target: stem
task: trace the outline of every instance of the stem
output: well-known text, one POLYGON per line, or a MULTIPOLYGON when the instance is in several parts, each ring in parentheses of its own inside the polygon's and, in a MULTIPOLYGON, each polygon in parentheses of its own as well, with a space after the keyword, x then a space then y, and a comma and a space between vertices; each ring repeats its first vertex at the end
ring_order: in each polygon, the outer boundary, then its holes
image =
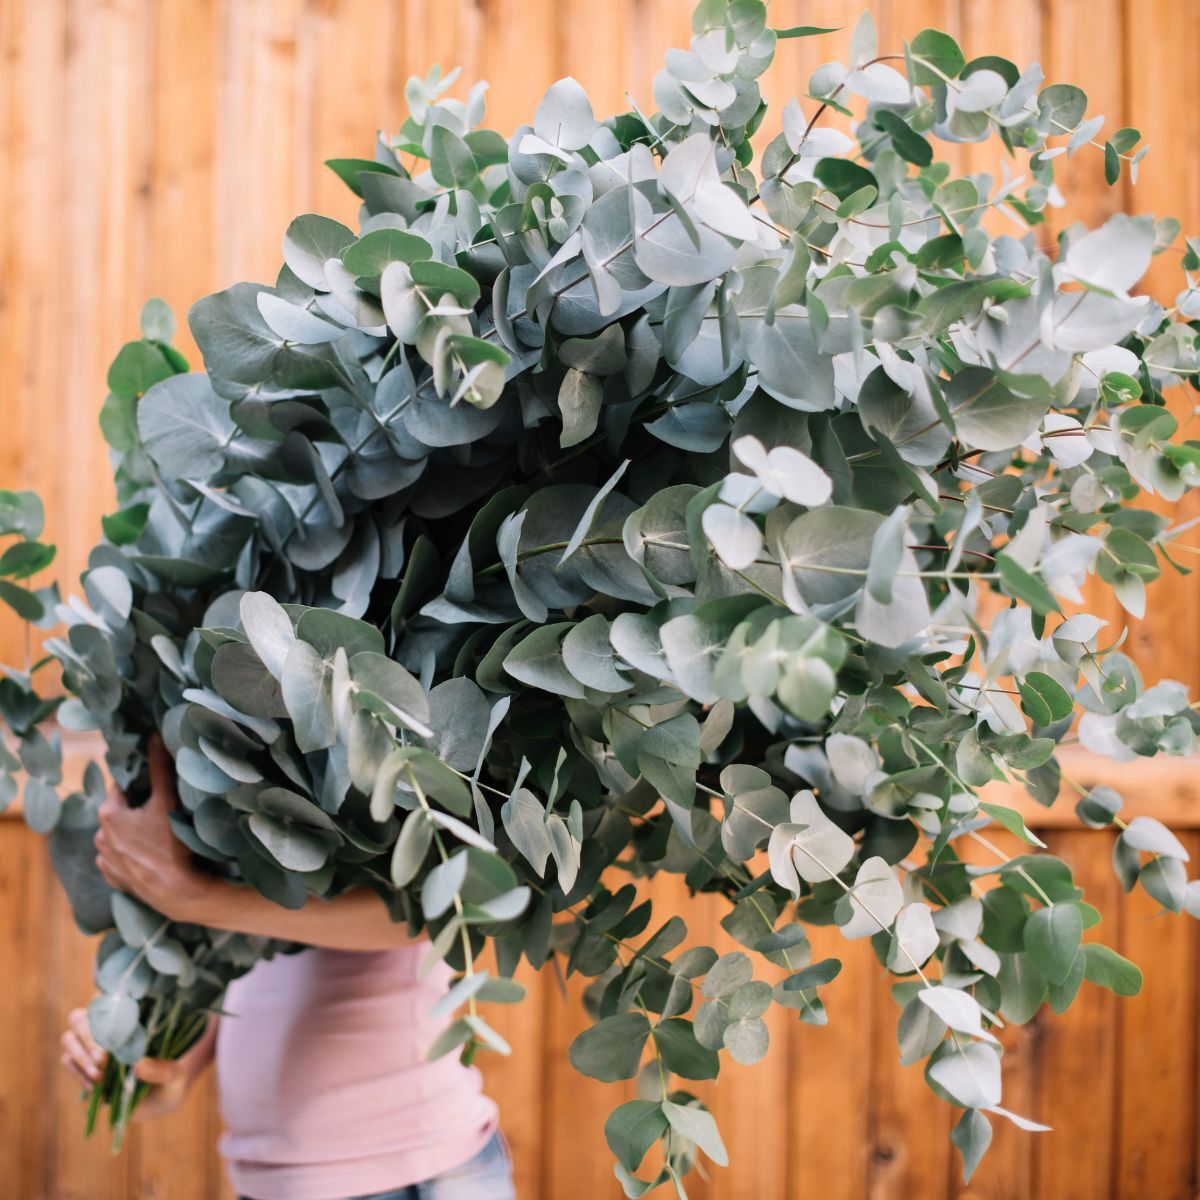
MULTIPOLYGON (((792 846, 792 852, 799 850, 841 887, 846 895, 851 897, 876 923, 882 932, 888 932, 892 926, 885 922, 859 897, 853 895, 854 888, 843 880, 802 844, 794 842, 792 846)), ((913 963, 917 975, 928 988, 935 985, 910 955, 908 960, 913 963)), ((900 949, 904 949, 902 942, 900 949)))
MULTIPOLYGON (((798 147, 792 153, 781 169, 775 175, 776 179, 782 178, 799 159, 799 150, 804 144, 812 132, 821 116, 829 109, 830 103, 843 90, 845 85, 841 82, 822 102, 808 122, 800 139, 798 147)), ((861 65, 860 69, 878 63, 903 59, 903 55, 892 54, 879 56, 861 65)))
MULTIPOLYGON (((1080 797, 1085 798, 1090 794, 1090 789, 1081 784, 1073 778, 1063 773, 1060 768, 1059 777, 1061 782, 1074 789, 1080 797)), ((1128 823, 1114 814, 1109 823, 1122 830, 1128 829, 1128 823)), ((1022 773, 1022 780, 1027 779, 1027 773, 1022 773)), ((1065 742, 1059 742, 1057 746, 1062 746, 1065 742)), ((1198 706, 1194 704, 1188 707, 1194 708, 1198 706)))
MULTIPOLYGON (((519 563, 527 559, 551 552, 565 550, 569 543, 564 541, 541 545, 518 553, 515 561, 519 563)), ((619 537, 604 537, 599 536, 586 538, 580 543, 580 548, 592 545, 623 544, 623 539, 619 537)), ((504 570, 504 564, 500 562, 491 564, 477 572, 479 576, 495 574, 504 570)))
MULTIPOLYGON (((944 553, 949 553, 953 547, 933 544, 914 544, 907 547, 912 550, 917 550, 936 551, 944 553)), ((962 553, 980 558, 988 561, 995 562, 995 557, 986 553, 969 549, 964 549, 962 553)))
MULTIPOLYGON (((977 831, 967 831, 971 837, 1001 859, 1004 863, 1012 863, 1012 858, 977 831)), ((1016 867, 1017 872, 1036 892, 1046 906, 1051 908, 1054 906, 1054 902, 1036 881, 1023 867, 1016 867)))
MULTIPOLYGON (((433 839, 442 862, 448 861, 449 857, 437 826, 432 819, 432 811, 425 794, 410 763, 406 767, 406 775, 423 811, 425 819, 429 821, 433 830, 433 839)), ((460 926, 461 943, 463 950, 466 976, 475 974, 473 954, 468 929, 464 919, 464 908, 461 896, 456 889, 453 898, 453 903, 460 926)), ((476 999, 473 993, 467 1000, 468 1013, 473 1020, 478 1018, 476 999)))
POLYGON ((134 970, 145 957, 147 950, 154 945, 169 927, 170 923, 169 919, 164 919, 162 923, 145 941, 131 960, 118 982, 116 993, 123 993, 126 985, 134 970))
POLYGON ((94 1131, 99 1109, 105 1094, 110 1068, 113 1061, 110 1056, 106 1061, 105 1068, 100 1079, 93 1084, 89 1095, 84 1130, 85 1137, 91 1136, 94 1131))
POLYGON ((958 786, 966 793, 973 796, 977 795, 975 789, 966 784, 954 770, 939 756, 926 745, 909 730, 908 735, 909 739, 914 745, 927 754, 935 765, 941 767, 958 786))

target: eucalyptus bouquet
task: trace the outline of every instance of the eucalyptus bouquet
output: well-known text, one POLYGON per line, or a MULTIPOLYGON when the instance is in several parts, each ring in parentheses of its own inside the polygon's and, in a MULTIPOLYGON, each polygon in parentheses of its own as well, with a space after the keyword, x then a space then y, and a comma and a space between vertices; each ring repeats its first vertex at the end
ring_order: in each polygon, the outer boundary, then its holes
MULTIPOLYGON (((241 283, 196 303, 189 319, 206 371, 188 374, 159 301, 113 364, 103 414, 120 500, 71 602, 13 584, 48 563, 36 498, 4 496, 0 595, 26 618, 65 623, 46 660, 0 683, 0 709, 20 748, 3 765, 26 770, 24 813, 50 846, 83 927, 102 932, 91 1026, 115 1058, 99 1092, 120 1131, 138 1094, 128 1063, 187 1044, 231 977, 279 946, 172 923, 97 879, 90 840, 101 775, 62 799, 57 739, 41 723, 102 732, 116 783, 138 790, 148 734, 160 730, 179 770, 178 836, 214 870, 287 906, 369 885, 459 973, 441 1008, 458 1013, 435 1050, 506 1049, 479 1009, 521 997, 512 972, 555 956, 588 978, 592 1024, 570 1047, 574 1066, 603 1081, 639 1077, 639 1098, 615 1108, 605 1130, 626 1196, 681 1182, 699 1152, 726 1161, 716 1122, 688 1085, 766 1053, 772 1002, 820 1025, 837 960, 814 961, 805 926, 837 924, 848 939, 866 938, 895 980, 899 1051, 962 1116, 953 1135, 971 1174, 999 1117, 1041 1128, 1001 1107, 999 1025, 1068 1006, 1084 982, 1131 994, 1140 971, 1084 931, 1101 917, 1013 809, 979 798, 981 786, 1008 777, 1050 805, 1061 791, 1055 746, 1068 737, 1116 758, 1193 752, 1199 720, 1179 683, 1145 686, 1116 634, 1078 608, 1085 579, 1100 581, 1136 617, 1180 530, 1137 502, 1148 492, 1174 500, 1200 480, 1200 444, 1179 440, 1163 391, 1200 375, 1190 276, 1171 310, 1131 291, 1178 224, 1123 216, 1040 245, 1057 157, 1100 150, 1110 183, 1139 164, 1136 130, 1103 134, 1081 91, 994 56, 968 61, 949 35, 923 30, 896 54, 879 54, 869 16, 784 114, 755 171, 751 138, 766 113, 757 82, 780 39, 834 31, 770 28, 759 0, 703 0, 690 49, 671 52, 655 83, 656 116, 635 110, 601 121, 574 80, 558 81, 511 140, 481 128, 483 88, 453 101, 437 73, 408 83, 409 119, 373 156, 329 163, 362 201, 359 232, 314 214, 292 222, 275 286, 241 283), (686 943, 685 913, 657 922, 636 881, 663 870, 727 899, 734 954, 686 943), (1016 160, 1018 174, 955 176, 931 145, 994 137, 1016 160), (1030 846, 1010 859, 981 831, 995 822, 1030 846), (68 698, 49 699, 36 681, 48 661, 60 664, 68 698), (959 851, 973 840, 996 859, 974 866, 959 851), (854 140, 827 124, 839 112, 854 115, 854 140)), ((1115 870, 1173 911, 1200 907, 1180 841, 1149 816, 1121 817, 1118 794, 1100 787, 1078 798, 1085 824, 1118 827, 1115 870)), ((1182 265, 1200 269, 1200 246, 1187 242, 1182 265)))

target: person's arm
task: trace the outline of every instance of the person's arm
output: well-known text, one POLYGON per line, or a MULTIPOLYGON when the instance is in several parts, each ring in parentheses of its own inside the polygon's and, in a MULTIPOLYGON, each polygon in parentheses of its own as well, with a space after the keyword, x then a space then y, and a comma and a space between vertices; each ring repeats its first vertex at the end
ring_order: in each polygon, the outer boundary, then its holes
MULTIPOLYGON (((182 1105, 192 1085, 213 1058, 219 1017, 213 1015, 200 1039, 177 1060, 143 1058, 134 1066, 138 1078, 152 1087, 135 1111, 135 1120, 167 1114, 174 1111, 182 1105)), ((62 1064, 88 1089, 100 1080, 108 1055, 94 1041, 89 1028, 86 1010, 77 1007, 68 1016, 68 1028, 62 1036, 62 1064)))
POLYGON ((370 951, 402 946, 412 942, 403 923, 393 922, 380 896, 366 888, 357 888, 327 900, 311 896, 301 909, 289 910, 271 901, 252 888, 232 884, 208 875, 202 890, 187 902, 174 906, 175 912, 160 909, 167 917, 219 929, 292 941, 333 949, 370 951))
POLYGON ((177 803, 172 759, 159 739, 152 740, 149 753, 152 794, 140 808, 131 808, 121 793, 113 789, 99 811, 100 826, 96 838, 98 868, 113 887, 137 897, 168 918, 224 930, 343 950, 380 950, 410 943, 405 925, 393 922, 383 901, 367 888, 354 889, 328 901, 312 896, 301 909, 289 910, 267 899, 251 887, 233 884, 197 868, 190 851, 172 832, 168 816, 177 803))

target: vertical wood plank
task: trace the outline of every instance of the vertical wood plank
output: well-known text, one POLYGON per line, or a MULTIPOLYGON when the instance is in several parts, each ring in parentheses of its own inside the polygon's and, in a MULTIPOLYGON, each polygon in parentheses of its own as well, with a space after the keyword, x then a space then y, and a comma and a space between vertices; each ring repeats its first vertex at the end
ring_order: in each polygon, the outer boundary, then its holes
MULTIPOLYGON (((223 12, 219 0, 197 0, 188 4, 157 5, 152 12, 151 41, 153 87, 151 169, 149 184, 149 291, 166 299, 177 315, 177 343, 196 369, 202 366, 185 318, 193 299, 223 285, 217 270, 217 215, 216 152, 220 115, 220 60, 223 12)), ((215 1199, 229 1194, 222 1162, 215 1148, 220 1124, 211 1069, 178 1115, 136 1129, 129 1148, 137 1196, 152 1200, 215 1199)))
MULTIPOLYGON (((1127 61, 1122 52, 1124 39, 1122 0, 1057 0, 1046 9, 1043 21, 1043 60, 1049 82, 1073 82, 1088 94, 1088 116, 1105 115, 1106 121, 1098 142, 1126 123, 1124 117, 1127 61)), ((1055 232, 1075 220, 1096 226, 1128 204, 1125 180, 1113 188, 1105 182, 1102 151, 1085 145, 1069 160, 1064 154, 1056 162, 1056 176, 1067 202, 1065 207, 1047 213, 1050 230, 1055 232)))
MULTIPOLYGON (((968 1185, 962 1181, 962 1157, 955 1148, 947 1160, 948 1195, 956 1200, 1006 1200, 1010 1197, 1035 1195, 1032 1179, 1032 1159, 1035 1146, 1030 1134, 1021 1131, 1002 1118, 992 1117, 993 1138, 988 1151, 968 1185)), ((1037 1055, 1041 1027, 1036 1019, 1025 1026, 1008 1024, 996 1031, 1002 1047, 1002 1105, 1010 1111, 1037 1119, 1040 1076, 1037 1055)), ((975 865, 995 867, 1001 857, 989 847, 969 839, 960 839, 957 851, 964 860, 975 865)), ((1014 858, 1026 849, 1019 841, 1003 830, 993 826, 986 831, 987 841, 1003 855, 1014 858)), ((983 879, 981 887, 999 886, 996 876, 983 879)), ((951 1129, 961 1115, 961 1110, 955 1109, 949 1113, 951 1129)))
POLYGON ((313 210, 356 228, 360 201, 323 163, 333 157, 373 157, 376 131, 399 125, 399 115, 390 109, 391 64, 396 52, 391 25, 396 5, 389 0, 311 0, 301 29, 301 60, 312 83, 307 95, 309 141, 300 166, 310 179, 304 188, 313 210))
POLYGON ((691 4, 677 0, 634 0, 628 34, 629 89, 640 110, 648 116, 658 108, 653 101, 653 79, 664 64, 666 50, 673 48, 688 48, 691 35, 691 4))
MULTIPOLYGON (((1125 5, 1124 50, 1128 65, 1125 101, 1127 122, 1142 131, 1144 143, 1152 147, 1140 167, 1138 182, 1129 188, 1128 199, 1133 211, 1180 218, 1186 235, 1200 224, 1200 158, 1196 154, 1191 129, 1181 115, 1200 95, 1193 65, 1200 50, 1200 9, 1168 0, 1141 0, 1125 5)), ((1168 252, 1154 260, 1146 290, 1169 304, 1182 285, 1178 254, 1168 252)))
POLYGON ((499 1105, 501 1126, 508 1141, 513 1159, 517 1195, 535 1197, 544 1194, 542 1174, 542 1143, 546 1115, 542 1090, 530 1082, 540 1078, 544 1053, 544 1028, 547 990, 552 982, 548 973, 535 973, 525 964, 516 977, 528 989, 524 1000, 516 1006, 491 1006, 486 1017, 512 1048, 511 1056, 483 1055, 478 1063, 483 1072, 487 1093, 499 1105))
MULTIPOLYGON (((804 98, 808 92, 810 76, 817 66, 831 60, 846 60, 852 27, 865 7, 877 13, 879 5, 862 5, 853 0, 776 0, 771 6, 771 24, 778 28, 810 25, 837 30, 831 33, 800 39, 787 39, 777 42, 775 59, 772 66, 758 82, 769 109, 754 142, 761 149, 782 130, 782 109, 791 98, 797 97, 803 111, 810 116, 817 107, 816 102, 804 98)), ((821 119, 822 126, 849 132, 848 120, 828 109, 821 119)))
POLYGON ((617 1200, 623 1193, 612 1172, 612 1160, 603 1139, 603 1125, 610 1111, 618 1104, 635 1097, 633 1082, 608 1084, 579 1075, 569 1063, 567 1055, 572 1040, 588 1023, 583 1007, 583 992, 587 981, 576 975, 566 982, 565 996, 551 977, 545 996, 542 1055, 540 1077, 531 1064, 530 1086, 541 1089, 544 1096, 540 1195, 546 1200, 561 1196, 584 1196, 598 1200, 617 1200))
MULTIPOLYGON (((394 134, 409 113, 404 88, 411 75, 424 79, 435 65, 444 77, 456 69, 460 74, 447 92, 451 96, 464 100, 473 85, 481 81, 490 85, 485 97, 486 113, 483 125, 507 136, 511 131, 498 122, 494 111, 492 81, 485 73, 482 46, 489 29, 487 5, 480 0, 450 0, 434 5, 392 2, 388 11, 394 32, 392 44, 395 50, 389 74, 385 129, 394 134)), ((498 68, 498 78, 502 80, 505 72, 498 68)), ((417 163, 413 169, 419 171, 422 164, 417 163)))
MULTIPOLYGON (((881 53, 902 53, 903 42, 910 42, 917 33, 927 28, 939 29, 960 40, 962 34, 958 0, 882 0, 875 6, 881 53)), ((902 70, 904 64, 898 63, 895 69, 902 70)))
POLYGON ((43 988, 48 963, 44 916, 52 882, 38 838, 17 820, 0 820, 0 911, 6 915, 0 946, 5 982, 0 1021, 0 1059, 5 1065, 0 1074, 0 1143, 6 1147, 4 1155, 6 1186, 16 1195, 34 1197, 48 1194, 47 1130, 39 1085, 47 1072, 57 1067, 59 1029, 48 1022, 43 988))
POLYGON ((1043 20, 1049 6, 1036 0, 1026 0, 1000 8, 972 3, 968 0, 959 0, 961 40, 962 48, 968 60, 981 55, 994 54, 1007 57, 1022 70, 1040 58, 1043 20))
POLYGON ((560 31, 560 6, 557 0, 486 0, 482 7, 484 21, 479 75, 491 84, 488 96, 488 125, 507 137, 519 125, 530 123, 535 109, 548 86, 560 77, 562 64, 558 51, 560 31))
POLYGON ((215 1072, 210 1072, 203 1084, 206 1094, 205 1124, 208 1131, 208 1139, 212 1149, 208 1169, 208 1196, 213 1200, 237 1200, 229 1179, 224 1161, 217 1151, 218 1140, 222 1133, 224 1127, 217 1094, 215 1072))
POLYGON ((871 1136, 867 1099, 872 1085, 872 1056, 864 1051, 863 1039, 872 1024, 873 990, 881 986, 877 963, 866 942, 847 943, 836 929, 812 929, 813 961, 833 956, 842 960, 843 970, 824 995, 830 1023, 820 1028, 792 1021, 788 1060, 793 1085, 790 1111, 789 1200, 805 1200, 816 1195, 826 1200, 859 1200, 867 1195, 867 1152, 871 1136))
MULTIPOLYGON (((794 1014, 775 1005, 763 1016, 769 1027, 770 1044, 766 1058, 755 1065, 739 1065, 723 1053, 719 1081, 708 1092, 708 1099, 730 1154, 729 1168, 711 1168, 710 1200, 784 1200, 793 1168, 788 1122, 788 1096, 795 1082, 790 1077, 787 1051, 794 1014)), ((761 968, 755 960, 756 977, 775 982, 761 968)), ((725 952, 734 946, 717 941, 718 948, 725 952)))
MULTIPOLYGON (((1196 1095, 1198 941, 1195 923, 1157 914, 1159 906, 1139 888, 1128 898, 1122 914, 1122 953, 1143 968, 1145 983, 1139 996, 1123 1001, 1118 1010, 1119 1050, 1116 1063, 1117 1149, 1113 1164, 1115 1196, 1155 1196, 1170 1200, 1193 1196, 1197 1180, 1195 1159, 1196 1095)), ((1186 833, 1181 839, 1194 862, 1200 854, 1200 833, 1186 833)))
MULTIPOLYGON (((1036 1021, 1040 1034, 1039 1064, 1044 1085, 1035 1119, 1052 1126, 1052 1133, 1036 1135, 1031 1146, 1039 1189, 1068 1200, 1103 1199, 1113 1193, 1111 1159, 1115 1136, 1115 1102, 1120 1089, 1139 1087, 1138 1079, 1118 1073, 1116 1036, 1122 1007, 1130 1002, 1085 982, 1070 1009, 1059 1017, 1045 1009, 1036 1021)), ((1101 832, 1084 830, 1060 833, 1049 839, 1051 850, 1069 863, 1088 900, 1106 916, 1100 925, 1086 934, 1086 941, 1099 941, 1119 949, 1122 894, 1109 862, 1113 837, 1101 832)))
POLYGON ((304 0, 253 0, 252 4, 222 0, 221 82, 217 166, 218 273, 223 287, 245 278, 272 284, 280 267, 283 236, 293 216, 304 211, 309 199, 301 190, 302 173, 298 165, 307 149, 302 119, 304 82, 298 72, 298 39, 304 0))
MULTIPOLYGON (((83 1137, 85 1112, 78 1082, 61 1069, 50 1071, 42 1078, 39 1092, 43 1099, 49 1182, 47 1194, 57 1200, 128 1200, 134 1187, 129 1143, 119 1156, 110 1152, 111 1139, 105 1118, 98 1119, 95 1133, 89 1140, 83 1137)), ((70 1009, 86 1004, 95 991, 92 975, 94 942, 77 931, 62 890, 56 884, 49 889, 44 936, 48 941, 49 965, 42 978, 48 1026, 54 1041, 65 1027, 70 1009)))
POLYGON ((213 1164, 215 1148, 208 1118, 212 1097, 206 1080, 195 1086, 184 1105, 176 1112, 135 1128, 128 1152, 133 1187, 129 1195, 137 1200, 209 1200, 214 1194, 213 1164))
MULTIPOLYGON (((968 60, 983 55, 999 55, 1008 58, 1022 71, 1041 57, 1041 28, 1044 5, 1035 0, 1024 0, 1020 3, 1004 5, 981 4, 961 0, 961 46, 968 60)), ((970 172, 989 171, 998 180, 1001 162, 1020 162, 1009 158, 996 140, 990 140, 979 144, 968 144, 962 148, 965 169, 970 172)), ((1002 232, 1019 237, 1021 228, 1006 218, 988 214, 987 226, 994 234, 1002 232)))
MULTIPOLYGON (((0 421, 6 435, 0 439, 0 459, 5 487, 38 489, 47 505, 47 540, 60 539, 68 521, 56 484, 63 465, 52 439, 64 423, 58 400, 69 360, 62 350, 66 253, 61 202, 66 170, 63 149, 67 23, 65 0, 46 0, 45 4, 0 4, 0 51, 5 66, 0 75, 0 255, 0 421), (45 419, 53 397, 54 420, 45 419)), ((24 665, 26 626, 5 604, 0 615, 0 661, 24 665)))
MULTIPOLYGON (((789 1076, 787 1051, 794 1014, 773 1004, 765 1015, 770 1039, 767 1057, 754 1065, 740 1065, 722 1051, 719 1079, 713 1084, 695 1085, 682 1080, 679 1084, 700 1094, 713 1113, 730 1153, 730 1167, 721 1169, 705 1163, 709 1178, 696 1200, 757 1200, 769 1197, 775 1200, 784 1198, 790 1173, 788 1102, 792 1082, 789 1076)), ((689 899, 681 880, 672 879, 673 889, 661 897, 661 917, 682 912, 689 924, 688 945, 708 944, 721 954, 744 949, 719 924, 730 908, 726 899, 710 894, 689 899)), ((788 973, 751 955, 755 978, 774 985, 788 973)), ((688 1015, 694 1019, 701 997, 697 994, 688 1015)))
MULTIPOLYGON (((216 176, 216 149, 219 132, 222 7, 220 0, 193 0, 186 4, 160 4, 153 9, 152 46, 153 99, 150 113, 153 135, 149 185, 148 290, 169 302, 177 318, 177 344, 196 370, 202 366, 185 318, 189 307, 198 298, 225 284, 217 267, 219 242, 216 176)), ((130 328, 125 336, 136 336, 136 328, 130 328)))
MULTIPOLYGON (((961 1157, 956 1149, 950 1154, 948 1195, 955 1200, 1008 1200, 1012 1197, 1029 1197, 1040 1195, 1034 1184, 1034 1155, 1039 1148, 1038 1135, 1023 1132, 1003 1118, 991 1117, 993 1139, 988 1152, 968 1185, 963 1182, 961 1157)), ((1008 1026, 998 1034, 1004 1053, 1002 1062, 1003 1072, 1004 1105, 1016 1113, 1029 1115, 1037 1112, 1042 1098, 1041 1082, 1044 1077, 1040 1071, 1037 1057, 1043 1028, 1036 1019, 1025 1026, 1008 1026)), ((952 1128, 961 1115, 958 1109, 950 1113, 952 1128)))
MULTIPOLYGON (((1057 0, 1045 10, 1042 23, 1043 59, 1048 82, 1071 82, 1084 89, 1088 97, 1088 114, 1107 117, 1099 141, 1125 124, 1127 77, 1132 69, 1124 52, 1123 0, 1057 0)), ((1058 235, 1075 221, 1096 228, 1115 212, 1129 209, 1128 177, 1111 187, 1105 181, 1102 151, 1091 145, 1082 147, 1072 159, 1061 155, 1056 161, 1056 177, 1066 201, 1064 208, 1049 208, 1038 241, 1056 253, 1058 235)), ((1085 588, 1085 610, 1111 622, 1114 631, 1123 627, 1128 620, 1109 588, 1098 580, 1089 580, 1085 588)))
MULTIPOLYGON (((1180 218, 1185 235, 1200 227, 1200 159, 1189 122, 1180 115, 1194 105, 1198 91, 1194 69, 1200 49, 1200 7, 1163 0, 1147 0, 1126 6, 1125 49, 1130 66, 1127 99, 1128 123, 1140 129, 1151 150, 1141 165, 1138 183, 1129 190, 1132 211, 1180 218)), ((1151 664, 1151 674, 1181 679, 1195 691, 1200 684, 1200 589, 1169 571, 1148 588, 1146 620, 1132 623, 1131 652, 1140 663, 1151 664)), ((1169 305, 1184 284, 1179 253, 1173 249, 1156 257, 1142 289, 1169 305)), ((1195 437, 1193 392, 1176 387, 1167 394, 1171 411, 1181 422, 1184 437, 1195 437)), ((1151 498, 1146 506, 1168 513, 1173 524, 1200 516, 1200 499, 1191 494, 1175 505, 1151 498)))
POLYGON ((935 1200, 945 1194, 942 1187, 949 1174, 952 1148, 949 1136, 955 1114, 932 1094, 925 1081, 923 1065, 902 1066, 895 1028, 901 1012, 888 993, 892 978, 884 975, 875 963, 874 977, 869 981, 873 1004, 868 1046, 863 1048, 872 1058, 870 1093, 868 1099, 871 1138, 869 1148, 867 1194, 874 1200, 903 1200, 919 1194, 935 1200))
MULTIPOLYGON (((133 333, 146 286, 150 131, 144 118, 151 92, 148 5, 142 0, 117 0, 102 7, 73 1, 67 5, 61 138, 54 153, 71 144, 70 170, 62 173, 57 219, 68 283, 55 316, 56 338, 69 328, 72 353, 56 384, 59 420, 42 422, 40 435, 55 466, 47 500, 55 519, 50 528, 60 547, 59 576, 66 584, 78 574, 98 533, 98 515, 112 505, 112 482, 96 423, 112 350, 133 333), (62 428, 75 432, 70 456, 60 455, 62 428)), ((132 1193, 130 1155, 112 1156, 105 1133, 82 1143, 83 1113, 78 1086, 58 1070, 43 1082, 48 1111, 55 1113, 47 1131, 48 1193, 58 1200, 117 1200, 132 1193)), ((45 976, 48 1026, 61 1031, 69 1009, 90 997, 92 947, 75 929, 62 893, 54 887, 45 930, 52 962, 45 976)))
POLYGON ((558 58, 554 77, 573 75, 589 95, 596 116, 601 119, 613 114, 628 111, 630 106, 625 94, 633 89, 631 55, 639 33, 634 24, 635 0, 611 0, 602 8, 587 0, 564 0, 560 5, 560 29, 557 47, 558 58))
MULTIPOLYGON (((70 331, 72 354, 60 388, 62 425, 77 432, 70 459, 58 458, 56 500, 65 519, 58 530, 60 550, 59 576, 65 584, 77 577, 99 532, 98 516, 113 505, 113 484, 96 419, 105 393, 106 370, 116 348, 135 332, 146 285, 150 134, 144 115, 151 92, 147 0, 117 0, 101 8, 75 0, 68 6, 67 72, 64 143, 75 147, 63 182, 61 232, 68 246, 69 286, 59 318, 70 331), (88 138, 73 138, 74 130, 89 129, 88 138)), ((61 453, 61 426, 47 421, 42 435, 61 453)))

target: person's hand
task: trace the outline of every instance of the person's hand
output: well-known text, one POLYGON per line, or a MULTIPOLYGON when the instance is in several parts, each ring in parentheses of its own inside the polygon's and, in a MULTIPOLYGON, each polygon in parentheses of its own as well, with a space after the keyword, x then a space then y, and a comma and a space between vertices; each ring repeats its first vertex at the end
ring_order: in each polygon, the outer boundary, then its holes
MULTIPOLYGON (((135 1118, 164 1115, 174 1111, 182 1105, 195 1078, 212 1055, 212 1039, 206 1036, 177 1060, 144 1058, 134 1066, 137 1077, 152 1086, 135 1111, 135 1118)), ((85 1008, 76 1008, 68 1016, 68 1027, 61 1038, 62 1052, 61 1061, 65 1068, 88 1089, 100 1080, 108 1055, 92 1038, 85 1008)))
POLYGON ((100 1048, 91 1036, 85 1008, 75 1008, 68 1014, 68 1026, 61 1039, 62 1054, 61 1059, 63 1065, 88 1089, 101 1078, 107 1058, 107 1052, 100 1048))
POLYGON ((110 886, 139 898, 168 918, 186 920, 193 904, 205 894, 211 878, 195 866, 191 853, 171 829, 169 815, 177 803, 173 761, 159 737, 155 736, 149 745, 150 797, 144 805, 133 809, 119 790, 113 788, 99 810, 99 828, 95 837, 98 868, 110 886))

